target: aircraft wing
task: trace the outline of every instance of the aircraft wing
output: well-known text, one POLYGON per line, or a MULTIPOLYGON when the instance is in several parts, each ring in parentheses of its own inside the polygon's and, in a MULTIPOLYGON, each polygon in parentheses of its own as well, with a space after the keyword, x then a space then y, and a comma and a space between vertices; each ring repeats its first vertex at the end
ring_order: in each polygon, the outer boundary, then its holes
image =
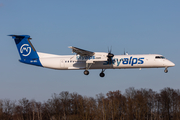
POLYGON ((75 53, 80 55, 81 56, 92 56, 96 53, 89 51, 85 50, 75 47, 71 46, 68 48, 71 48, 73 53, 74 51, 75 53))

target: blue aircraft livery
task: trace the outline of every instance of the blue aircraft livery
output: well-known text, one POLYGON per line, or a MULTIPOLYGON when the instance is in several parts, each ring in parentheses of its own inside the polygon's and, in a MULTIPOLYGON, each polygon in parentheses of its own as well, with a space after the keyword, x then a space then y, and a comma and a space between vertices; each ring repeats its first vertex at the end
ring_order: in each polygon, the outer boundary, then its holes
MULTIPOLYGON (((144 63, 143 59, 144 60, 143 56, 142 58, 133 58, 132 56, 129 58, 120 58, 122 59, 115 58, 111 61, 113 62, 111 63, 115 65, 115 62, 117 62, 117 66, 119 66, 121 64, 126 65, 130 64, 132 66, 135 64, 143 64, 144 63)), ((85 60, 96 59, 95 56, 77 56, 76 59, 79 60, 85 60)), ((112 64, 110 63, 108 63, 108 61, 104 61, 103 65, 107 65, 112 64)))
POLYGON ((31 42, 30 43, 31 37, 28 35, 8 35, 11 36, 14 40, 16 45, 20 56, 20 62, 32 65, 40 66, 45 68, 49 68, 59 70, 84 70, 83 74, 88 75, 89 73, 89 69, 101 69, 101 71, 99 75, 100 77, 104 77, 105 75, 104 71, 107 69, 111 69, 142 68, 165 68, 164 72, 167 73, 168 71, 167 67, 171 67, 175 66, 175 64, 167 59, 163 56, 159 54, 151 54, 131 55, 115 55, 108 50, 108 54, 107 52, 93 52, 81 49, 76 47, 71 46, 68 48, 71 48, 73 53, 77 53, 74 55, 58 55, 40 52, 36 52, 36 51, 31 42))
POLYGON ((95 56, 77 56, 76 59, 79 60, 89 60, 87 59, 91 60, 89 59, 95 59, 95 56))
MULTIPOLYGON (((129 65, 133 66, 135 64, 143 64, 144 63, 143 59, 144 61, 144 58, 135 58, 129 57, 131 58, 123 58, 119 59, 117 58, 113 59, 113 63, 114 65, 116 61, 117 62, 117 66, 121 65, 120 64, 126 65, 130 64, 129 65)), ((106 60, 103 65, 108 65, 109 64, 106 60)))

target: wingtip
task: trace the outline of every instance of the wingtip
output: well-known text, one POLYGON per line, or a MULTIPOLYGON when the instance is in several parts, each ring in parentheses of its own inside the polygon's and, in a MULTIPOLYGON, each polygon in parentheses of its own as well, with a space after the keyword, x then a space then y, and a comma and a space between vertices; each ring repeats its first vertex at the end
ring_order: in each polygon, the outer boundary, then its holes
POLYGON ((11 35, 6 35, 9 36, 31 36, 29 35, 21 35, 9 34, 11 35))
POLYGON ((74 46, 69 46, 67 47, 72 49, 73 47, 74 46))
POLYGON ((15 36, 13 35, 6 35, 9 36, 15 36))

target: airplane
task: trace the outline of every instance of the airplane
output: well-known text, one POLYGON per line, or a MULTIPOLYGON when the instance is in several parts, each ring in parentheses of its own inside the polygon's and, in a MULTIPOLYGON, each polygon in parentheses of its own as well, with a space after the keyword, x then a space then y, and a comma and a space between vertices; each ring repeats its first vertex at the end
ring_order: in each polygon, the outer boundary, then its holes
POLYGON ((99 73, 100 77, 104 77, 106 73, 104 73, 106 69, 122 69, 137 68, 141 69, 142 68, 165 68, 164 72, 167 73, 168 71, 167 67, 171 67, 175 66, 175 64, 163 56, 159 54, 148 54, 130 55, 126 54, 122 55, 115 55, 110 51, 112 50, 108 50, 108 53, 104 52, 93 52, 81 49, 76 47, 71 46, 68 48, 71 48, 73 53, 77 53, 74 55, 58 55, 39 52, 37 52, 30 41, 32 38, 31 39, 29 35, 8 35, 10 36, 14 39, 21 59, 19 61, 23 63, 54 69, 61 70, 84 70, 84 75, 88 75, 89 73, 89 69, 99 69, 103 70, 99 73))

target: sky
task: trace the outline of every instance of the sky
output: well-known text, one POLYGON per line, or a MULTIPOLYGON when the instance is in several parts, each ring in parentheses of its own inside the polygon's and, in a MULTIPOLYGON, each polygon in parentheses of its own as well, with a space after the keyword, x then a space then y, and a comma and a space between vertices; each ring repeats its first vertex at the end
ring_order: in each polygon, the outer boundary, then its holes
POLYGON ((31 1, 19 0, 0 0, 0 41, 1 39, 0 50, 1 59, 0 66, 0 99, 18 100, 23 98, 34 99, 37 101, 47 101, 54 93, 58 94, 63 91, 76 92, 81 95, 90 97, 94 97, 100 93, 106 94, 109 91, 120 90, 123 94, 127 88, 132 87, 136 89, 144 88, 151 89, 158 92, 165 87, 169 87, 175 89, 180 89, 179 71, 180 66, 179 62, 180 58, 180 14, 180 0, 175 0, 171 1, 167 0, 127 0, 115 0, 111 1, 107 0, 91 0, 87 1, 83 0, 56 0, 52 1, 48 0, 31 1), (30 35, 32 39, 32 43, 37 51, 61 55, 71 55, 75 54, 67 46, 75 46, 87 50, 95 52, 108 52, 108 47, 112 47, 112 53, 116 55, 124 53, 124 49, 129 54, 161 54, 171 61, 175 63, 175 67, 168 68, 169 72, 164 74, 164 68, 138 69, 128 69, 106 70, 104 79, 99 77, 100 70, 90 70, 90 74, 86 77, 83 73, 83 70, 55 70, 39 67, 24 64, 19 62, 20 57, 13 39, 7 35, 9 34, 30 35))

